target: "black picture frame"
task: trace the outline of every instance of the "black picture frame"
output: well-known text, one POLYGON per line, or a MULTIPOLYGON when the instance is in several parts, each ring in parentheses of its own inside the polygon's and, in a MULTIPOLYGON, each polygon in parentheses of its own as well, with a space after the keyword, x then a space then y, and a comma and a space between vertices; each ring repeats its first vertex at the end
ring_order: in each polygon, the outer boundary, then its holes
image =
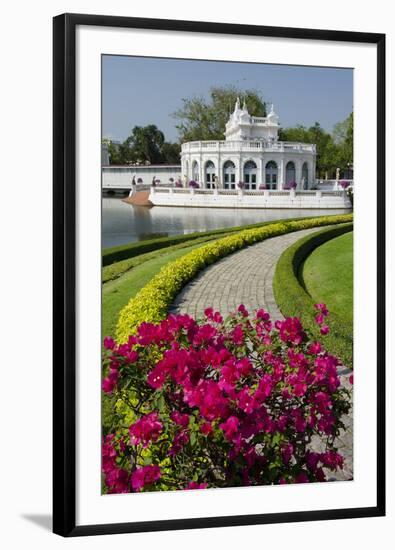
POLYGON ((385 515, 385 35, 368 33, 200 22, 77 14, 64 14, 53 18, 53 327, 53 532, 66 537, 74 536, 248 525, 381 516, 385 515), (280 513, 245 515, 91 525, 76 525, 76 298, 76 152, 76 29, 77 25, 143 29, 257 36, 377 44, 377 50, 377 221, 377 463, 377 505, 371 507, 280 513))

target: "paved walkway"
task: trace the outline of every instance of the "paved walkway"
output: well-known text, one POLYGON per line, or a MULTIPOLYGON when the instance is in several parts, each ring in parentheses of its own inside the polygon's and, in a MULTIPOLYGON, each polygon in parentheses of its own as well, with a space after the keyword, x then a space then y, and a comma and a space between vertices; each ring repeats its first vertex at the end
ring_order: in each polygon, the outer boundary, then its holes
POLYGON ((224 315, 236 310, 239 305, 243 303, 250 312, 263 307, 269 312, 273 320, 282 319, 274 298, 272 283, 276 264, 283 251, 300 239, 305 236, 321 230, 322 227, 290 233, 269 239, 236 252, 206 268, 192 281, 186 286, 176 298, 169 311, 173 313, 187 313, 196 318, 203 317, 204 309, 210 306, 224 315))
MULTIPOLYGON (((242 302, 250 312, 262 307, 269 312, 273 320, 281 319, 282 316, 275 302, 272 283, 277 262, 283 251, 303 237, 324 228, 320 227, 296 232, 274 237, 236 252, 226 257, 203 270, 197 277, 186 286, 176 298, 169 311, 173 313, 187 313, 196 318, 203 317, 205 308, 210 307, 224 315, 236 310, 242 302)), ((353 436, 352 413, 342 419, 347 429, 340 434, 337 443, 340 451, 345 458, 345 466, 343 472, 334 474, 328 472, 328 478, 335 480, 347 480, 353 478, 353 436)), ((349 388, 348 376, 351 371, 342 371, 341 376, 341 383, 349 388)), ((322 442, 317 438, 310 446, 316 451, 322 450, 322 442)))

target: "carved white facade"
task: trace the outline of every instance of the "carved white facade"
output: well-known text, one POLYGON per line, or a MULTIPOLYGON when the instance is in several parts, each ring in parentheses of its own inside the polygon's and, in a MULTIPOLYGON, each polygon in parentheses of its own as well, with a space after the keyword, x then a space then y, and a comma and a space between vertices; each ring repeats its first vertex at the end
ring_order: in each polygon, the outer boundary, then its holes
POLYGON ((241 182, 246 190, 271 189, 283 190, 295 181, 298 190, 311 189, 315 184, 316 158, 316 145, 310 144, 278 141, 279 119, 272 106, 267 117, 256 117, 249 114, 245 102, 242 109, 238 98, 234 110, 230 116, 225 129, 225 141, 203 141, 187 142, 182 145, 181 158, 181 171, 185 187, 192 180, 199 183, 200 188, 236 189, 241 182))

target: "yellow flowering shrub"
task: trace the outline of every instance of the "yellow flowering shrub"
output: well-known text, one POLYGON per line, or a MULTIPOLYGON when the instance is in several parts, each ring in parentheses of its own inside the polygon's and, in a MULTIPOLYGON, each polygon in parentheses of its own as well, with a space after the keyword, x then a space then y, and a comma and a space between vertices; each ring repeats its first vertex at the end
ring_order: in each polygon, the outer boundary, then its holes
POLYGON ((168 308, 181 288, 205 267, 233 252, 271 237, 277 236, 294 231, 323 226, 349 222, 353 219, 352 213, 343 215, 327 216, 302 220, 276 222, 256 228, 247 229, 209 243, 190 252, 178 259, 165 265, 155 277, 136 294, 120 312, 116 332, 116 338, 119 343, 127 342, 128 338, 142 322, 158 322, 165 318, 168 308))

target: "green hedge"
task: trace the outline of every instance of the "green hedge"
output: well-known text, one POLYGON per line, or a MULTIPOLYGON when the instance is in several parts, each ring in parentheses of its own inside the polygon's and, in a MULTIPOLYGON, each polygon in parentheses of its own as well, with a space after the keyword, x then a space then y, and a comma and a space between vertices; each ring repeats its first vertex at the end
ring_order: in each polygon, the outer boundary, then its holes
MULTIPOLYGON (((300 275, 302 266, 306 258, 314 249, 328 241, 354 229, 352 223, 347 223, 334 228, 330 228, 302 238, 283 252, 277 264, 273 283, 274 293, 278 307, 284 316, 296 316, 300 317, 304 326, 317 338, 321 338, 319 328, 315 320, 314 301, 304 288, 303 281, 300 275)), ((325 338, 325 344, 328 351, 341 358, 345 365, 351 368, 353 363, 353 328, 352 323, 347 323, 333 312, 331 311, 329 321, 331 331, 325 338)))
POLYGON ((202 269, 219 259, 237 250, 269 238, 293 231, 326 225, 343 223, 352 221, 352 214, 336 216, 326 216, 295 221, 287 221, 272 223, 253 229, 246 229, 209 243, 192 251, 175 261, 165 265, 157 275, 135 295, 121 311, 119 317, 116 332, 117 342, 126 342, 129 335, 133 333, 142 322, 158 322, 166 316, 168 308, 179 291, 189 281, 202 269))
MULTIPOLYGON (((238 231, 260 227, 274 223, 272 222, 262 222, 244 226, 240 226, 225 228, 209 231, 178 235, 162 237, 118 246, 104 249, 102 255, 102 265, 105 266, 146 253, 166 247, 203 237, 216 236, 220 237, 238 231)), ((310 216, 305 218, 292 218, 286 221, 291 221, 309 219, 315 219, 310 216)))
POLYGON ((220 235, 210 235, 181 242, 175 245, 171 245, 153 250, 153 251, 141 254, 122 260, 107 265, 102 268, 102 284, 118 278, 128 271, 144 263, 160 256, 165 255, 177 250, 190 247, 199 244, 203 244, 209 241, 220 238, 226 234, 222 234, 220 235))

